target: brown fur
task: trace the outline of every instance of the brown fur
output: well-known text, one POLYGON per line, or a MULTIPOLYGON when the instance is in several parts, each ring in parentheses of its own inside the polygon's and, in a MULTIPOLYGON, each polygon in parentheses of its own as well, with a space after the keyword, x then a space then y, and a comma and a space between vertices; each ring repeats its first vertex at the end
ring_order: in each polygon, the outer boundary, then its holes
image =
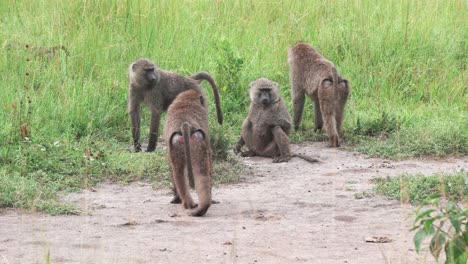
POLYGON ((288 61, 290 68, 290 78, 294 112, 294 127, 296 131, 299 127, 302 119, 305 98, 305 94, 314 101, 315 123, 315 130, 321 130, 324 125, 329 138, 331 147, 339 147, 339 136, 343 122, 344 108, 349 95, 349 86, 348 81, 341 76, 336 69, 335 65, 320 54, 310 44, 303 42, 298 42, 289 49, 288 54, 288 61))
POLYGON ((190 90, 180 93, 169 107, 164 128, 164 138, 168 145, 168 151, 169 159, 172 170, 172 180, 176 194, 172 202, 176 202, 179 198, 185 209, 192 209, 189 215, 196 216, 203 216, 207 211, 211 204, 211 185, 212 151, 210 145, 208 130, 208 110, 203 93, 198 89, 190 89, 190 90), (188 183, 189 179, 194 179, 199 202, 197 207, 190 194, 188 183))
POLYGON ((142 102, 150 108, 151 114, 149 140, 147 150, 149 152, 154 151, 157 144, 161 114, 167 110, 178 94, 189 89, 196 89, 201 90, 200 84, 202 80, 207 80, 211 85, 214 95, 217 112, 218 121, 221 125, 223 121, 218 91, 215 83, 211 76, 205 72, 200 72, 189 77, 180 75, 176 73, 167 71, 160 69, 151 61, 147 59, 141 58, 130 65, 129 70, 129 80, 128 109, 131 120, 131 126, 134 148, 136 152, 141 151, 140 138, 140 103, 142 102))
POLYGON ((241 153, 242 156, 256 156, 273 157, 273 162, 285 162, 289 161, 291 157, 299 157, 311 162, 316 162, 319 160, 298 154, 291 154, 290 149, 289 135, 291 128, 291 118, 288 112, 285 104, 279 94, 279 85, 276 83, 265 78, 261 78, 250 83, 250 96, 251 100, 250 109, 247 117, 243 123, 241 136, 234 149, 235 153, 241 153), (245 145, 249 151, 242 152, 241 149, 245 145))

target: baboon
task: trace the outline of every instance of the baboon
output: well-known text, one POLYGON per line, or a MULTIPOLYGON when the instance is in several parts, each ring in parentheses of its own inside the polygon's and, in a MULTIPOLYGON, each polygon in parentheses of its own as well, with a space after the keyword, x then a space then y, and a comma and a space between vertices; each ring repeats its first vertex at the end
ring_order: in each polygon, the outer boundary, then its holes
POLYGON ((147 151, 151 152, 155 150, 157 144, 161 114, 166 111, 178 94, 189 89, 201 89, 200 83, 203 79, 209 82, 213 91, 216 107, 218 122, 221 125, 223 121, 218 90, 214 81, 208 73, 204 72, 200 72, 190 76, 182 76, 176 73, 160 69, 151 61, 145 58, 141 58, 131 64, 129 68, 128 112, 131 120, 131 127, 134 149, 137 152, 141 151, 140 138, 140 103, 142 102, 150 108, 151 114, 149 139, 147 151))
POLYGON ((52 46, 52 47, 33 46, 14 41, 10 41, 12 42, 7 42, 6 46, 11 49, 18 50, 24 49, 25 51, 30 52, 34 56, 38 58, 45 58, 49 63, 56 55, 57 57, 58 52, 62 50, 65 54, 65 55, 69 56, 69 52, 67 48, 63 45, 52 46))
POLYGON ((172 170, 172 179, 175 196, 172 203, 176 203, 180 200, 185 209, 192 209, 189 215, 196 216, 203 216, 207 211, 211 204, 211 179, 212 151, 210 145, 208 130, 208 109, 204 95, 200 89, 190 89, 179 94, 170 106, 167 112, 166 121, 164 128, 164 138, 168 145, 168 151, 169 159, 172 170), (193 201, 189 191, 188 181, 193 188, 193 181, 198 197, 198 206, 193 201))
POLYGON ((330 147, 339 147, 339 136, 343 122, 344 108, 349 95, 349 86, 348 81, 339 74, 334 64, 317 52, 316 49, 309 44, 304 42, 299 42, 288 49, 288 62, 290 69, 290 77, 294 114, 294 127, 297 131, 302 119, 305 97, 306 95, 311 98, 314 103, 315 127, 315 131, 321 130, 324 125, 330 141, 330 147))
POLYGON ((234 148, 234 152, 243 156, 257 156, 272 157, 275 163, 289 161, 291 157, 298 157, 310 162, 317 162, 317 159, 299 154, 291 154, 290 149, 289 135, 291 128, 291 118, 284 102, 280 96, 278 83, 272 81, 265 78, 260 78, 250 83, 250 96, 251 102, 249 112, 247 118, 243 121, 241 136, 234 148), (244 152, 240 151, 245 144, 248 150, 244 152))

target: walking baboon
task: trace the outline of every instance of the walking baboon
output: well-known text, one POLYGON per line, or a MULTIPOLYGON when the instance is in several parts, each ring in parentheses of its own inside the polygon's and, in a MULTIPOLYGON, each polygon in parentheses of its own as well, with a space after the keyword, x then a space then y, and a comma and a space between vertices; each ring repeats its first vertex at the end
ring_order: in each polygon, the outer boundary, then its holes
POLYGON ((203 216, 207 211, 211 204, 211 179, 212 151, 210 145, 208 130, 208 109, 205 98, 201 90, 197 89, 190 89, 179 94, 174 101, 169 107, 164 128, 164 138, 168 145, 168 151, 169 159, 172 170, 172 180, 175 191, 175 196, 172 202, 176 202, 180 199, 184 208, 189 209, 195 208, 189 214, 193 216, 203 216), (194 202, 190 194, 187 179, 193 187, 193 180, 198 197, 198 206, 194 202))
POLYGON ((265 78, 260 78, 250 83, 250 96, 251 102, 249 112, 247 117, 243 123, 242 128, 241 136, 234 149, 235 153, 239 153, 243 156, 256 156, 273 157, 273 162, 287 162, 292 157, 299 157, 310 162, 317 162, 318 160, 310 157, 298 154, 290 154, 290 148, 289 135, 291 128, 291 118, 286 106, 279 93, 279 84, 265 78), (245 144, 248 150, 242 153, 241 149, 245 144))
POLYGON ((58 52, 62 50, 65 54, 65 55, 69 56, 69 52, 67 48, 63 45, 52 46, 52 47, 33 46, 26 44, 14 41, 10 41, 6 43, 6 47, 10 49, 17 50, 24 50, 29 53, 36 57, 41 59, 44 58, 49 62, 56 56, 58 55, 58 52))
POLYGON ((128 110, 131 120, 131 126, 134 149, 137 152, 141 151, 140 138, 140 103, 142 102, 150 108, 151 114, 149 140, 147 150, 149 152, 154 151, 157 144, 161 113, 166 111, 178 94, 189 89, 201 89, 200 84, 202 80, 207 80, 211 85, 213 92, 216 106, 218 122, 222 124, 223 120, 218 91, 215 83, 211 76, 205 72, 200 72, 189 77, 180 75, 176 73, 160 69, 151 61, 145 58, 141 58, 131 64, 129 68, 129 82, 128 105, 128 110))
POLYGON ((329 138, 331 147, 339 147, 339 136, 343 122, 344 108, 349 95, 349 85, 347 80, 340 76, 334 64, 317 52, 314 47, 304 42, 299 42, 288 49, 288 63, 290 67, 290 77, 294 114, 294 127, 297 131, 301 122, 304 107, 305 95, 311 98, 314 102, 315 130, 321 130, 324 125, 329 138))

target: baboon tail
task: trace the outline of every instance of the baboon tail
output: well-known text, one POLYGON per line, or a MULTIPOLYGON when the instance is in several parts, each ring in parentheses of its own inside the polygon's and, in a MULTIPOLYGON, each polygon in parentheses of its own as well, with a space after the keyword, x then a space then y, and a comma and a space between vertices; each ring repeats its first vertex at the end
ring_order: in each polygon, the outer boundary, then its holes
POLYGON ((190 187, 194 189, 194 180, 192 163, 191 159, 190 146, 190 124, 186 122, 184 122, 182 126, 182 132, 184 140, 185 150, 185 157, 186 161, 188 178, 190 187))
POLYGON ((215 101, 217 116, 218 122, 221 126, 223 122, 223 117, 220 103, 220 99, 218 91, 218 89, 215 82, 211 76, 206 72, 202 71, 190 76, 190 78, 197 80, 205 80, 209 82, 212 88, 215 101))
POLYGON ((316 158, 313 158, 309 156, 301 154, 297 154, 296 153, 292 154, 292 157, 297 157, 302 159, 310 163, 315 163, 320 162, 320 160, 316 158))
POLYGON ((193 209, 190 214, 192 215, 190 216, 201 216, 205 215, 207 211, 211 204, 211 180, 209 175, 198 175, 195 179, 196 183, 195 185, 198 197, 198 204, 197 208, 193 209))

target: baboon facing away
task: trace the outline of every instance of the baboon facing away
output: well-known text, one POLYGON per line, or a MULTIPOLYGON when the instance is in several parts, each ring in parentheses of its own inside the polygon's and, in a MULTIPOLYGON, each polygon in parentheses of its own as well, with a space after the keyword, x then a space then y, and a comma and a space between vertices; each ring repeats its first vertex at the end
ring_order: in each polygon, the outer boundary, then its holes
POLYGON ((172 170, 172 180, 175 191, 175 195, 174 200, 180 199, 183 206, 187 209, 192 209, 189 215, 196 216, 203 216, 207 211, 211 204, 211 177, 212 153, 210 145, 208 130, 208 109, 205 98, 201 90, 195 89, 190 90, 180 93, 169 107, 164 128, 164 138, 168 145, 168 151, 169 159, 172 170), (188 181, 194 181, 195 188, 198 196, 198 206, 194 202, 189 191, 188 181))
POLYGON ((293 156, 302 158, 310 162, 316 162, 319 160, 298 154, 291 154, 290 149, 289 135, 291 128, 291 118, 286 106, 279 93, 279 84, 265 78, 260 78, 250 83, 250 96, 251 102, 249 112, 247 117, 243 123, 242 128, 241 136, 234 149, 235 153, 241 153, 242 156, 256 156, 273 157, 273 162, 287 162, 293 156), (249 151, 242 152, 241 149, 245 145, 249 151))
POLYGON ((129 68, 128 111, 130 115, 132 135, 135 152, 141 151, 140 138, 140 104, 142 102, 150 108, 151 114, 149 140, 147 150, 149 152, 154 151, 157 144, 161 113, 166 111, 178 94, 189 89, 201 89, 200 83, 203 79, 209 82, 213 91, 216 106, 218 122, 222 124, 223 120, 218 91, 215 83, 211 76, 206 72, 202 72, 189 76, 183 76, 176 73, 160 69, 151 61, 145 58, 141 58, 131 64, 129 68))
POLYGON ((330 141, 330 147, 339 147, 339 136, 343 122, 344 108, 349 95, 349 86, 348 81, 341 76, 336 69, 335 65, 320 54, 310 44, 303 42, 299 42, 288 49, 288 63, 290 67, 290 78, 293 103, 294 117, 294 127, 297 131, 302 119, 305 97, 306 95, 311 98, 314 103, 315 126, 315 130, 321 130, 324 125, 330 141))

